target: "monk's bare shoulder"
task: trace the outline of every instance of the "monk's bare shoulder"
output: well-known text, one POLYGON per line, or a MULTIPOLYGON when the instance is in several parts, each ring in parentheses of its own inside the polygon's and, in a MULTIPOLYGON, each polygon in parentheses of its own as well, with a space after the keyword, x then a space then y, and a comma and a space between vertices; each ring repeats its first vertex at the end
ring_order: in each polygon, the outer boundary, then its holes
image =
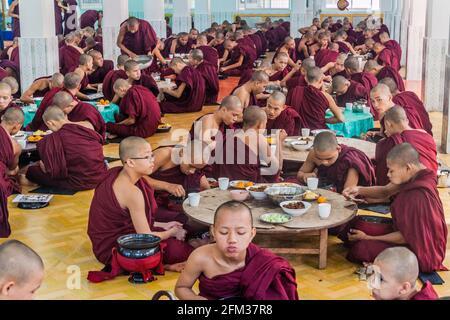
POLYGON ((189 257, 189 263, 196 264, 203 266, 205 266, 212 260, 212 256, 215 250, 215 244, 209 244, 200 247, 194 250, 189 257))
POLYGON ((92 124, 90 122, 86 121, 81 121, 83 122, 77 122, 76 124, 83 127, 93 130, 94 130, 94 128, 92 124))
POLYGON ((116 198, 120 205, 123 209, 127 209, 134 204, 145 200, 141 190, 139 188, 128 181, 119 175, 116 180, 113 184, 113 188, 116 198))

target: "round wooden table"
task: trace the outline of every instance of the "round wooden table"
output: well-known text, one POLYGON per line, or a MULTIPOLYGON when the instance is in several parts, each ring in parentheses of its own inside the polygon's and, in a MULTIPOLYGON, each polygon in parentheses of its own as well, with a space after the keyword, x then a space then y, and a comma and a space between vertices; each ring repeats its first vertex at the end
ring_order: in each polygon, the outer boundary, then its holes
MULTIPOLYGON (((371 159, 375 159, 375 154, 376 144, 371 142, 366 141, 357 139, 347 138, 338 137, 337 139, 339 144, 343 144, 357 149, 363 152, 371 159)), ((289 146, 283 145, 283 159, 288 161, 301 162, 305 162, 307 158, 309 151, 298 151, 289 146)), ((295 139, 300 137, 289 137, 286 139, 295 139)))
MULTIPOLYGON (((306 236, 319 236, 319 247, 311 248, 269 248, 274 252, 282 254, 298 254, 319 255, 319 269, 326 269, 327 261, 327 252, 328 230, 346 223, 356 216, 358 208, 356 204, 348 201, 341 195, 327 190, 320 189, 316 192, 328 198, 328 202, 332 205, 332 211, 330 217, 326 220, 321 220, 318 215, 318 204, 314 201, 312 206, 306 214, 300 217, 295 217, 288 223, 281 225, 268 224, 260 221, 259 217, 265 213, 283 213, 282 209, 274 204, 268 199, 261 201, 254 200, 250 197, 245 203, 252 209, 253 217, 253 222, 258 234, 271 236, 278 235, 300 238, 306 236)), ((201 198, 199 207, 190 207, 188 198, 183 204, 183 208, 186 214, 193 220, 203 225, 209 226, 213 224, 214 214, 217 208, 222 204, 228 201, 232 200, 229 191, 222 191, 216 188, 200 192, 201 198)))

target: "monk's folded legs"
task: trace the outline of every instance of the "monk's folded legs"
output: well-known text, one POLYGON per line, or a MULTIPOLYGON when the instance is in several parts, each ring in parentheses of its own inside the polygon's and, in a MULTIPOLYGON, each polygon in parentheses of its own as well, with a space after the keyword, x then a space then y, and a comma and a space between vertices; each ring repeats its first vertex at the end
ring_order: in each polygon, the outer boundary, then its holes
POLYGON ((119 137, 125 138, 127 137, 134 136, 143 138, 147 138, 153 135, 156 131, 156 129, 154 130, 145 130, 134 125, 133 126, 129 126, 121 124, 113 123, 107 123, 106 125, 106 129, 109 134, 115 135, 119 137))
POLYGON ((55 179, 51 179, 50 175, 48 173, 44 173, 38 165, 34 165, 29 167, 26 173, 26 179, 41 186, 54 187, 71 190, 75 190, 74 186, 68 182, 68 179, 63 179, 59 180, 55 179))

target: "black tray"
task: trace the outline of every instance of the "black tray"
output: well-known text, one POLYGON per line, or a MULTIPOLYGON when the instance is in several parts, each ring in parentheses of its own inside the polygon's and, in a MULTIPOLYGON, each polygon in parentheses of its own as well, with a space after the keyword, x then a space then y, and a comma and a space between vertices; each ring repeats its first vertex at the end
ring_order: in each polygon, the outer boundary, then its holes
POLYGON ((48 206, 49 206, 49 202, 38 202, 34 203, 20 203, 18 204, 18 208, 26 210, 35 210, 44 208, 48 206))
POLYGON ((173 128, 172 127, 168 127, 166 128, 158 128, 156 132, 157 133, 162 133, 171 132, 169 131, 173 128))

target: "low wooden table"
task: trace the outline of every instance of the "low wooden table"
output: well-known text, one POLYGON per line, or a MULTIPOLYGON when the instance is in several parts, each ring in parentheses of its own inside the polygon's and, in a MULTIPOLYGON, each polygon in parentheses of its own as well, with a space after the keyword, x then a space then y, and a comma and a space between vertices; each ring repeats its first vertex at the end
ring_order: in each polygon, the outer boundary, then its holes
MULTIPOLYGON (((355 148, 363 152, 371 159, 375 159, 375 154, 376 144, 371 142, 366 141, 357 139, 347 138, 338 137, 337 139, 339 143, 355 148)), ((298 151, 290 147, 283 145, 283 159, 285 160, 299 162, 305 162, 310 151, 298 151)), ((300 138, 298 137, 288 137, 287 139, 300 138)))
MULTIPOLYGON (((263 213, 283 213, 282 209, 271 202, 270 199, 259 201, 251 199, 244 202, 252 209, 254 226, 257 228, 257 234, 266 235, 269 237, 277 235, 298 239, 305 236, 319 236, 319 246, 311 248, 271 248, 275 253, 286 254, 319 255, 319 269, 325 269, 327 265, 327 252, 328 230, 335 227, 340 226, 350 221, 358 213, 357 205, 352 202, 347 201, 342 195, 325 190, 320 189, 316 192, 326 197, 332 206, 332 210, 330 218, 326 220, 321 220, 318 215, 318 204, 314 202, 313 205, 307 213, 301 217, 295 217, 288 223, 281 225, 266 224, 258 219, 263 213)), ((199 207, 191 207, 187 199, 183 204, 183 208, 186 214, 195 221, 203 225, 209 226, 213 224, 214 214, 217 208, 222 204, 228 201, 232 200, 229 191, 222 191, 218 189, 211 189, 200 193, 201 198, 199 207)))

